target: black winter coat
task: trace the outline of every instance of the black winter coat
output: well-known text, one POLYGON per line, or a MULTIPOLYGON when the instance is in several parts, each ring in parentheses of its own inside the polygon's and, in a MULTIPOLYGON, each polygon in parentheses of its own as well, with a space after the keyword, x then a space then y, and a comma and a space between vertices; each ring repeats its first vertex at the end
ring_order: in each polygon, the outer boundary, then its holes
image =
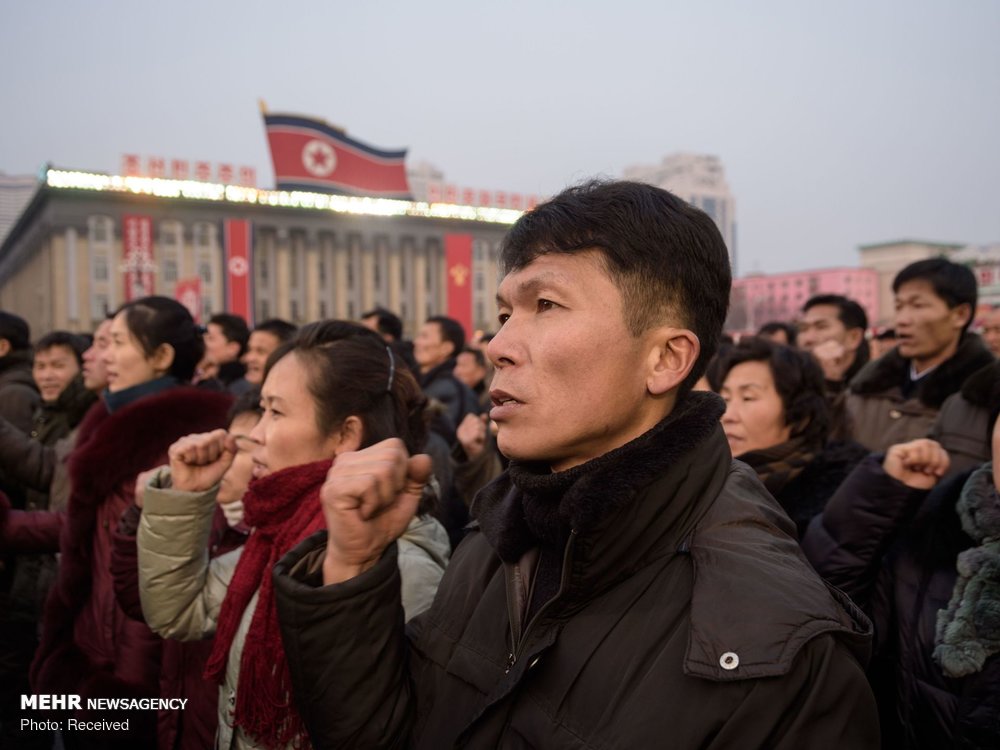
POLYGON ((531 551, 515 564, 503 563, 497 552, 520 534, 520 491, 505 473, 476 499, 479 524, 458 548, 429 611, 411 621, 405 635, 394 545, 375 566, 355 579, 333 586, 320 586, 325 532, 305 541, 275 567, 277 604, 298 706, 316 748, 530 748, 876 748, 876 710, 858 660, 864 660, 871 625, 847 599, 823 585, 802 556, 788 520, 746 465, 733 461, 718 421, 722 404, 713 394, 693 394, 666 420, 638 440, 584 465, 558 505, 571 527, 557 594, 525 622, 526 585, 522 573, 531 551))
POLYGON ((1000 748, 1000 659, 991 658, 982 672, 959 680, 946 677, 933 658, 937 612, 948 605, 956 580, 956 557, 974 543, 962 530, 955 504, 969 472, 953 476, 930 493, 910 488, 883 472, 880 455, 863 460, 829 502, 823 514, 813 521, 802 543, 807 556, 825 579, 843 590, 870 614, 875 624, 876 652, 871 674, 882 719, 885 746, 912 750, 950 748, 1000 748))
POLYGON ((811 520, 822 511, 827 502, 858 463, 869 454, 868 450, 858 443, 850 441, 830 444, 805 466, 801 473, 773 495, 795 524, 798 538, 803 536, 811 520))

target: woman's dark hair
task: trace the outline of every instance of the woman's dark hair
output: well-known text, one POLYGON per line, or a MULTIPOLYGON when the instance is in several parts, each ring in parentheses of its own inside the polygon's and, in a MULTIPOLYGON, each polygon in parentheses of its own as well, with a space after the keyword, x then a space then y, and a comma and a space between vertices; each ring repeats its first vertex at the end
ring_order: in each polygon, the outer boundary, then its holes
POLYGON ((723 348, 708 369, 707 376, 712 390, 718 393, 730 371, 737 365, 747 362, 764 362, 768 364, 784 409, 785 424, 791 427, 791 438, 803 437, 808 444, 821 446, 827 441, 831 426, 831 416, 825 393, 825 383, 822 369, 812 356, 805 352, 758 337, 746 337, 737 344, 723 348))
POLYGON ((322 435, 330 435, 351 415, 359 417, 363 425, 362 448, 392 437, 401 438, 411 454, 421 451, 426 440, 425 397, 403 361, 393 354, 380 335, 360 325, 345 321, 327 320, 303 326, 293 339, 279 346, 269 357, 264 374, 265 381, 273 365, 291 352, 300 357, 309 370, 309 389, 316 403, 317 425, 322 435))
POLYGON ((204 344, 201 332, 187 308, 178 301, 162 296, 149 296, 125 304, 119 308, 116 314, 124 313, 126 324, 131 334, 139 343, 145 355, 150 358, 161 345, 169 344, 174 352, 174 358, 167 373, 182 382, 189 382, 204 354, 204 344))

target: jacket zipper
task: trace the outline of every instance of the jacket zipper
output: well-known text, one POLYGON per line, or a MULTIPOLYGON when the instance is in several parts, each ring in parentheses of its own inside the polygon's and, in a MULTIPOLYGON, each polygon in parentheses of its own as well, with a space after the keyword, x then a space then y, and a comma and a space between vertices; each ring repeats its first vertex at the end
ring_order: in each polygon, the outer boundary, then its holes
MULTIPOLYGON (((524 643, 534 624, 549 607, 551 603, 557 600, 564 592, 568 583, 573 545, 578 534, 577 529, 572 529, 564 551, 563 564, 560 585, 556 595, 543 605, 535 614, 518 637, 515 630, 514 623, 513 611, 510 612, 512 647, 505 670, 505 675, 509 673, 519 658, 519 647, 524 643)), ((532 582, 532 588, 529 592, 528 606, 530 606, 530 598, 534 593, 534 579, 538 569, 538 564, 536 564, 532 582)), ((508 588, 508 608, 510 606, 509 586, 508 588)), ((516 619, 520 622, 520 614, 516 619)))

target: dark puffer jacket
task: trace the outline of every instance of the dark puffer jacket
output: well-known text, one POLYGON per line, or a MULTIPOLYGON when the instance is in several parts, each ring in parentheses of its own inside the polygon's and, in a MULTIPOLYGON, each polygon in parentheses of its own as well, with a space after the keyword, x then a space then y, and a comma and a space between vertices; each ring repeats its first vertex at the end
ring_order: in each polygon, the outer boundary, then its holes
MULTIPOLYGON (((16 568, 10 590, 9 606, 0 618, 28 622, 38 622, 49 590, 55 578, 57 566, 54 549, 49 553, 18 555, 15 564, 16 568)), ((85 388, 81 377, 77 377, 68 385, 54 402, 42 402, 36 410, 29 439, 55 451, 57 442, 67 437, 80 423, 89 409, 97 400, 97 395, 85 388)), ((55 511, 37 518, 23 521, 37 528, 48 521, 61 519, 68 497, 60 492, 51 497, 48 486, 38 488, 27 486, 25 511, 11 511, 12 515, 31 514, 40 511, 55 511)), ((20 433, 8 434, 8 440, 24 440, 20 433)), ((56 532, 60 526, 53 527, 56 532)))
POLYGON ((903 397, 902 388, 908 377, 911 360, 903 358, 896 348, 865 366, 851 382, 847 400, 847 408, 852 438, 872 451, 883 451, 894 445, 927 436, 945 400, 960 389, 965 380, 978 370, 993 362, 994 358, 977 334, 967 333, 963 337, 955 354, 918 381, 911 395, 903 397))
POLYGON ((956 582, 956 555, 974 544, 962 530, 955 505, 969 472, 951 477, 930 493, 909 488, 886 474, 881 466, 881 456, 873 456, 861 463, 827 505, 823 515, 813 521, 803 541, 804 552, 819 572, 831 583, 841 588, 870 613, 875 624, 876 654, 871 673, 881 713, 885 747, 934 750, 942 748, 1000 748, 1000 659, 993 657, 981 672, 958 680, 946 676, 933 659, 937 612, 947 607, 956 582))
POLYGON ((721 402, 715 394, 693 394, 666 421, 633 442, 567 473, 573 483, 557 503, 571 527, 555 596, 528 619, 525 568, 537 548, 514 563, 503 563, 497 553, 522 535, 521 492, 506 473, 480 495, 473 510, 480 524, 457 549, 430 610, 412 621, 404 635, 395 546, 369 571, 340 585, 320 586, 325 532, 303 543, 275 566, 277 604, 298 704, 315 747, 390 748, 586 748, 875 748, 877 741, 875 707, 858 660, 865 659, 871 625, 851 602, 822 584, 800 553, 791 524, 746 465, 732 461, 719 421, 721 402))
MULTIPOLYGON (((70 465, 72 489, 60 542, 61 556, 58 577, 46 604, 41 641, 31 672, 32 689, 38 693, 81 695, 85 708, 89 697, 158 697, 161 640, 144 624, 127 617, 116 601, 110 567, 112 535, 124 510, 133 503, 136 475, 165 462, 168 446, 187 433, 208 431, 225 425, 230 396, 186 387, 176 387, 142 398, 109 414, 105 408, 91 410, 81 425, 70 465)), ((114 739, 131 741, 150 747, 155 745, 155 712, 94 712, 83 711, 80 719, 130 719, 128 736, 116 735, 114 739)))

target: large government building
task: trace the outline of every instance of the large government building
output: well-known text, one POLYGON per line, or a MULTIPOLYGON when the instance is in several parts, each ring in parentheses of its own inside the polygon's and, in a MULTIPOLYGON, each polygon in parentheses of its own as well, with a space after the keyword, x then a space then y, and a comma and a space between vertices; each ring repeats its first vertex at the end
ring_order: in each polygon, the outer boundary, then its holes
POLYGON ((132 297, 153 293, 179 298, 204 320, 212 313, 230 309, 257 320, 278 316, 298 324, 329 317, 353 319, 379 304, 399 313, 410 335, 428 315, 451 314, 471 328, 496 328, 497 252, 501 238, 520 210, 280 191, 184 180, 99 174, 49 169, 0 247, 0 307, 25 316, 36 333, 52 330, 92 331, 108 312, 132 297))

